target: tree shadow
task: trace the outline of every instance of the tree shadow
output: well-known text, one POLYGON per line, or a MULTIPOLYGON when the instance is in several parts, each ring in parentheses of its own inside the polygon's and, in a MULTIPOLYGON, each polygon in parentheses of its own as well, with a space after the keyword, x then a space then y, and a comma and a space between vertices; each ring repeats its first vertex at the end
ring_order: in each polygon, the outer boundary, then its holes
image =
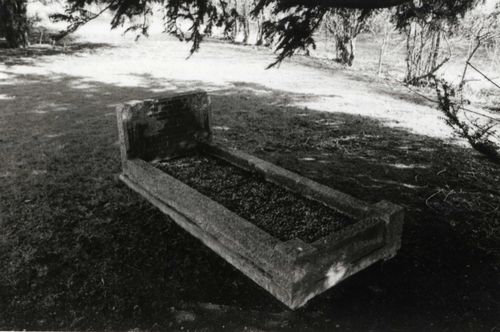
MULTIPOLYGON (((391 330, 458 330, 491 331, 498 323, 500 288, 498 282, 498 237, 499 169, 471 151, 444 141, 385 126, 380 120, 338 112, 328 113, 294 106, 294 100, 303 100, 304 96, 241 82, 225 87, 210 86, 215 140, 225 145, 239 148, 371 203, 385 199, 406 207, 406 218, 402 248, 395 258, 366 269, 319 296, 299 311, 292 312, 130 190, 117 179, 120 169, 114 104, 128 100, 150 98, 164 82, 153 82, 134 88, 85 81, 93 90, 88 95, 73 87, 80 77, 22 76, 23 85, 2 84, 2 93, 13 98, 0 100, 0 157, 4 161, 0 166, 0 212, 0 266, 9 266, 0 276, 0 328, 65 329, 201 329, 215 332, 221 329, 302 330, 386 331, 391 330), (34 112, 43 104, 45 112, 34 112)), ((207 87, 201 82, 169 81, 172 87, 179 89, 207 87)))
POLYGON ((65 45, 66 46, 45 44, 39 45, 36 44, 25 48, 14 48, 0 47, 0 62, 5 64, 6 66, 25 65, 30 65, 35 63, 42 57, 60 55, 74 55, 94 52, 100 49, 105 49, 114 47, 111 44, 103 43, 76 42, 65 45))

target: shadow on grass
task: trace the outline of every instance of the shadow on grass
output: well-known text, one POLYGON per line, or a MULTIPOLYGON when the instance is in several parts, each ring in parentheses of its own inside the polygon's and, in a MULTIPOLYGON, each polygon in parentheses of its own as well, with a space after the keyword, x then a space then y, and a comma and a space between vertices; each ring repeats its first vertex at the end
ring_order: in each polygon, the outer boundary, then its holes
MULTIPOLYGON (((373 203, 386 199, 405 206, 407 213, 402 249, 395 259, 376 265, 354 276, 310 302, 305 308, 291 312, 118 181, 120 166, 113 104, 127 100, 151 97, 160 82, 137 88, 125 88, 94 82, 91 96, 73 87, 77 77, 22 76, 24 85, 3 85, 1 92, 13 98, 0 100, 0 178, 0 266, 5 267, 0 276, 0 329, 31 329, 167 329, 242 330, 246 327, 263 330, 331 330, 337 328, 345 331, 432 330, 459 330, 490 331, 498 322, 500 291, 498 275, 499 170, 473 153, 442 141, 387 127, 378 120, 341 113, 326 113, 293 106, 293 102, 304 97, 236 81, 234 87, 212 91, 215 138, 221 143, 242 149, 321 182, 373 203)), ((200 82, 167 82, 178 88, 203 87, 200 82)))
POLYGON ((33 64, 41 58, 45 56, 64 55, 70 55, 93 52, 99 49, 112 48, 112 44, 100 43, 84 43, 74 42, 76 43, 71 43, 64 46, 56 45, 52 46, 47 44, 43 45, 36 45, 36 44, 26 48, 4 48, 0 47, 0 62, 8 66, 23 65, 29 65, 33 64))

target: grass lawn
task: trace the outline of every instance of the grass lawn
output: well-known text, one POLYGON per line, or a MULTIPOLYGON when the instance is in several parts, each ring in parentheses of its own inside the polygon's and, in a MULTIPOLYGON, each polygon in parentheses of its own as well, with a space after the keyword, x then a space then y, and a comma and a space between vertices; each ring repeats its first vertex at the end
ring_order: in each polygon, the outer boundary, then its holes
POLYGON ((264 50, 207 42, 199 55, 186 62, 185 47, 170 40, 152 40, 141 43, 82 44, 56 51, 37 49, 15 53, 0 49, 0 321, 0 329, 130 329, 219 331, 223 328, 231 330, 289 330, 402 331, 493 331, 500 328, 500 167, 491 164, 452 136, 434 109, 377 79, 316 65, 313 59, 288 62, 278 70, 264 71, 272 56, 264 50), (407 214, 401 250, 394 259, 376 265, 352 277, 293 313, 176 225, 117 179, 120 168, 114 105, 122 101, 148 98, 169 89, 207 88, 212 98, 215 140, 228 146, 236 147, 372 203, 385 199, 406 207, 407 214))

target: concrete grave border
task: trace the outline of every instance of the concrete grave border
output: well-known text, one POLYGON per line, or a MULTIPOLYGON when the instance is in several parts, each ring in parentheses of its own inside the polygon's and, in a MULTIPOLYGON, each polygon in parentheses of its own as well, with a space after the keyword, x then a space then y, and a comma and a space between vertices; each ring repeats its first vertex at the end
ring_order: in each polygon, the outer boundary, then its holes
POLYGON ((120 177, 123 182, 147 199, 182 227, 290 308, 295 309, 304 305, 307 301, 348 277, 378 261, 392 258, 400 247, 404 213, 401 207, 386 201, 382 201, 372 205, 243 152, 222 147, 212 143, 210 120, 210 100, 205 91, 194 91, 160 98, 122 104, 117 109, 118 125, 123 171, 120 177), (182 182, 154 167, 153 162, 157 159, 167 159, 189 154, 195 150, 221 159, 245 170, 259 173, 267 180, 352 217, 357 222, 311 243, 296 239, 281 241, 182 182))

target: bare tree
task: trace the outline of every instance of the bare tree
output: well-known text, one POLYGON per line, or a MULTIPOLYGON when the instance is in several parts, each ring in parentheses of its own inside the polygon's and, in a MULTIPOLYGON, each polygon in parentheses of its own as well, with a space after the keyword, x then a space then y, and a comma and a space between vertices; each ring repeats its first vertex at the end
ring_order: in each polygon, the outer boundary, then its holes
POLYGON ((412 85, 426 84, 431 76, 441 68, 451 57, 451 50, 448 46, 448 53, 443 55, 442 48, 443 41, 446 37, 446 33, 443 22, 436 22, 416 21, 409 24, 404 31, 406 35, 406 47, 407 55, 406 62, 407 68, 405 82, 412 85))
POLYGON ((395 13, 394 18, 398 28, 406 35, 406 47, 407 55, 406 60, 407 70, 405 80, 406 83, 414 85, 427 84, 435 73, 451 58, 451 49, 447 39, 456 28, 459 22, 459 18, 472 9, 478 0, 438 0, 434 1, 426 0, 420 0, 407 3, 398 7, 395 13), (443 50, 443 45, 447 45, 447 52, 443 50))
POLYGON ((363 29, 370 12, 365 10, 353 9, 334 9, 327 13, 324 18, 324 24, 326 28, 335 38, 336 60, 342 64, 352 66, 355 56, 355 42, 358 35, 363 29))
POLYGON ((249 0, 241 0, 238 6, 238 4, 237 3, 238 12, 240 13, 238 17, 238 23, 240 27, 242 35, 242 43, 247 44, 250 34, 250 12, 251 10, 249 0))
POLYGON ((500 65, 500 2, 491 10, 479 6, 466 14, 464 18, 462 19, 458 28, 458 34, 463 37, 468 41, 468 50, 467 57, 469 58, 471 54, 475 53, 477 47, 481 47, 492 63, 492 65, 500 65), (483 42, 479 44, 477 42, 478 38, 482 38, 483 42))
POLYGON ((371 16, 366 25, 367 29, 376 40, 379 45, 378 60, 377 71, 377 75, 380 76, 382 71, 383 58, 385 54, 387 46, 389 42, 397 33, 395 25, 391 19, 393 15, 389 10, 382 10, 376 14, 371 16))
POLYGON ((230 41, 235 42, 239 37, 241 33, 242 36, 242 43, 246 44, 248 41, 250 33, 250 11, 249 0, 233 0, 223 4, 224 9, 227 13, 224 22, 224 37, 230 41))

